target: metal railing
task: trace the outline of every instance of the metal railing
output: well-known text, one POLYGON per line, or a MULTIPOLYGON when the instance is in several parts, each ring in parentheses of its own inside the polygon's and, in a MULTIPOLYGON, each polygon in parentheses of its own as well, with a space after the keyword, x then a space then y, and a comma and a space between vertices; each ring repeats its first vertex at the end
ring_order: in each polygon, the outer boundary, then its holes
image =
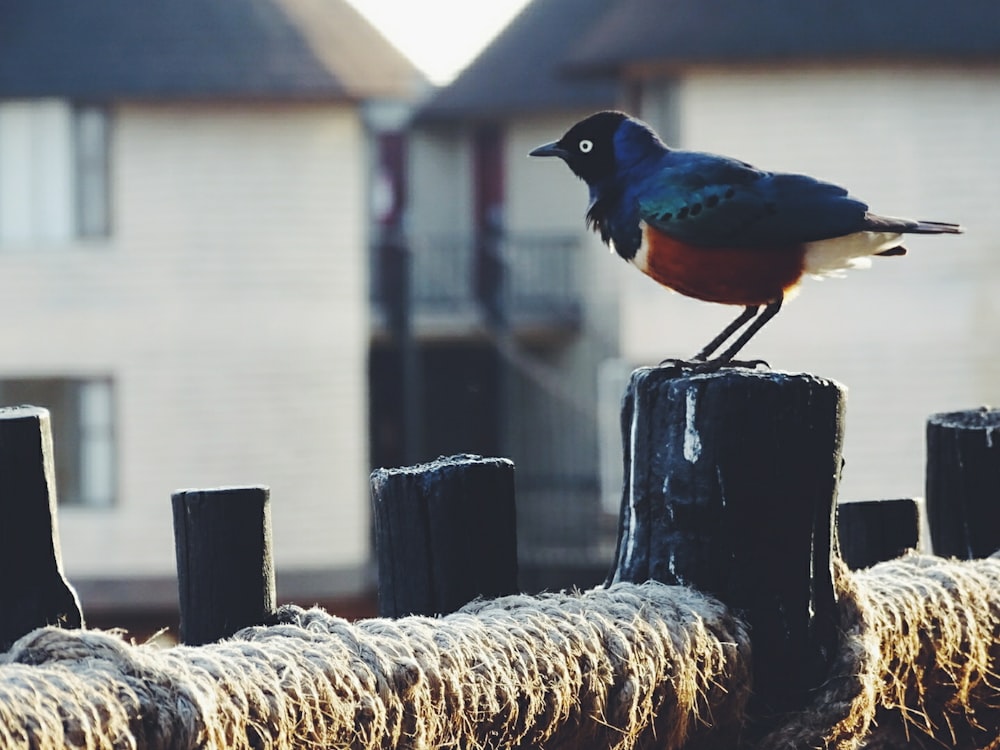
POLYGON ((503 242, 505 277, 504 291, 508 310, 513 314, 544 315, 570 320, 579 317, 581 290, 577 273, 580 242, 576 236, 526 234, 509 236, 503 242))
POLYGON ((580 317, 581 302, 576 270, 580 241, 576 236, 517 233, 492 237, 451 234, 411 236, 397 242, 375 245, 372 259, 373 303, 390 313, 408 300, 411 313, 458 314, 481 310, 492 321, 514 323, 526 321, 574 326, 580 317))

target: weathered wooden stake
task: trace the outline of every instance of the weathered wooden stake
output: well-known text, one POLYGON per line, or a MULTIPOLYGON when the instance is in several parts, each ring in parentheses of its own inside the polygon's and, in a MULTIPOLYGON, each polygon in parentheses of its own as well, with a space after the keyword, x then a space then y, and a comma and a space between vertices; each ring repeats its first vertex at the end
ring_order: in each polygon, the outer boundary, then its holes
POLYGON ((1000 410, 983 409, 934 414, 927 421, 926 508, 934 552, 938 555, 968 559, 985 558, 1000 549, 1000 410))
POLYGON ((821 683, 837 642, 831 563, 834 511, 840 470, 845 391, 839 384, 813 376, 731 368, 708 374, 686 374, 674 366, 635 370, 627 391, 622 415, 625 461, 625 476, 616 567, 610 579, 638 582, 650 579, 686 585, 714 595, 741 614, 751 626, 754 670, 753 712, 762 727, 782 713, 803 707, 809 691, 821 683))
POLYGON ((52 625, 63 627, 83 627, 83 620, 80 605, 75 592, 64 577, 56 519, 56 492, 50 417, 47 409, 27 406, 0 409, 0 513, 3 519, 0 525, 0 651, 6 651, 14 641, 37 627, 52 625))
POLYGON ((492 598, 517 592, 517 561, 513 463, 506 459, 459 455, 412 467, 375 470, 371 476, 372 497, 378 566, 379 614, 388 617, 447 614, 478 597, 492 598))
POLYGON ((918 504, 913 498, 872 501, 858 501, 838 504, 837 517, 838 540, 841 556, 851 569, 865 568, 880 562, 898 558, 908 550, 918 548, 920 543, 920 516, 918 504))
POLYGON ((229 636, 242 628, 264 623, 276 611, 276 594, 272 555, 269 488, 261 486, 176 491, 172 496, 179 593, 181 642, 191 645, 203 645, 229 636))

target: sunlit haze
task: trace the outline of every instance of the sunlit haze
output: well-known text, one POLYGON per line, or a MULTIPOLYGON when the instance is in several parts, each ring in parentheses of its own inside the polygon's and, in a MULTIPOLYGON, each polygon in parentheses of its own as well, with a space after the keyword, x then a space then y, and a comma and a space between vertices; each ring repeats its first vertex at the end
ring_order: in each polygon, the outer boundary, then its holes
POLYGON ((399 49, 408 57, 436 84, 445 84, 452 80, 505 25, 527 4, 528 0, 491 0, 482 4, 465 0, 422 0, 418 2, 401 2, 397 0, 347 0, 355 7, 399 49))

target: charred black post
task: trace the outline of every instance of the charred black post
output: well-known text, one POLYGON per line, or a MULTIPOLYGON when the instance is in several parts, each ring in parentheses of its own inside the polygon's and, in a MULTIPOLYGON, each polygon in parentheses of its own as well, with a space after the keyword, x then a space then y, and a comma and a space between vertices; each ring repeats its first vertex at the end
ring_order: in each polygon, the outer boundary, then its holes
POLYGON ((14 641, 37 627, 52 625, 63 627, 82 627, 83 621, 80 605, 75 592, 64 577, 56 520, 56 489, 50 417, 47 409, 27 406, 0 409, 0 475, 4 479, 0 496, 0 512, 3 518, 0 529, 0 651, 6 651, 14 641))
POLYGON ((269 488, 261 486, 177 491, 172 496, 179 593, 181 642, 191 645, 202 645, 227 637, 245 627, 263 624, 276 612, 276 594, 272 555, 269 488))
POLYGON ((412 614, 433 615, 450 613, 477 597, 491 598, 517 592, 517 561, 513 463, 506 459, 461 454, 421 465, 396 469, 377 469, 371 476, 376 549, 378 564, 379 614, 390 618, 412 614))
POLYGON ((841 556, 850 568, 859 569, 897 558, 909 550, 918 548, 920 543, 920 514, 917 502, 911 498, 871 501, 858 501, 839 504, 837 516, 838 539, 841 556))
POLYGON ((982 409, 936 414, 927 419, 926 507, 934 552, 938 555, 966 559, 986 558, 1000 549, 1000 410, 982 409))
POLYGON ((753 713, 761 727, 804 705, 810 690, 822 683, 837 641, 831 559, 835 505, 840 472, 845 392, 839 384, 809 375, 731 368, 705 374, 692 374, 674 366, 635 370, 627 391, 622 416, 625 459, 625 476, 616 567, 610 579, 639 582, 649 579, 692 587, 714 595, 745 618, 751 628, 754 669, 753 713))

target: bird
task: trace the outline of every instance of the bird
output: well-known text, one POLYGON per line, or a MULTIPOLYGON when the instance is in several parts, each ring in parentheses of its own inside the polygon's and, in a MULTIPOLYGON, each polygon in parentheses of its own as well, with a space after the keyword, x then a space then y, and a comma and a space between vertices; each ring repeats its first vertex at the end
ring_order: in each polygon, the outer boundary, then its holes
POLYGON ((690 360, 668 360, 705 369, 740 364, 734 358, 795 291, 804 276, 836 275, 849 268, 868 265, 870 257, 906 255, 903 239, 908 234, 961 234, 964 228, 953 223, 895 218, 871 213, 867 204, 837 185, 802 174, 766 171, 734 158, 709 153, 669 148, 647 123, 620 111, 606 110, 591 115, 571 126, 559 140, 536 147, 529 156, 560 158, 590 189, 585 221, 611 250, 660 284, 686 296, 710 302, 743 306, 741 313, 690 360), (713 357, 730 340, 729 346, 713 357))

